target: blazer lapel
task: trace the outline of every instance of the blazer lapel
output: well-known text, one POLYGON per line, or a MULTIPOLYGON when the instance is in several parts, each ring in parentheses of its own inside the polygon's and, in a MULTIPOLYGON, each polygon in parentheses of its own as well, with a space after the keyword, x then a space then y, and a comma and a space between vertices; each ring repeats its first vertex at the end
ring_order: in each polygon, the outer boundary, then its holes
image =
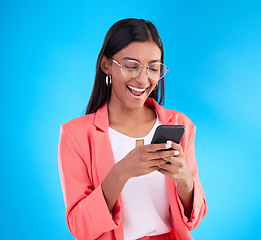
POLYGON ((110 142, 108 134, 109 122, 108 115, 107 102, 103 107, 97 110, 94 122, 95 127, 96 125, 96 130, 94 136, 94 149, 95 159, 98 177, 100 184, 104 179, 108 173, 115 163, 115 162, 110 142))
POLYGON ((164 125, 168 124, 171 119, 173 115, 173 114, 162 106, 158 104, 156 100, 152 98, 148 98, 146 101, 145 106, 153 109, 156 109, 157 112, 163 125, 164 125))
MULTIPOLYGON (((95 127, 96 125, 96 130, 94 136, 94 152, 98 179, 99 185, 103 181, 112 167, 114 166, 115 162, 111 145, 108 134, 109 123, 108 112, 108 107, 107 102, 103 107, 97 110, 94 122, 95 127)), ((124 239, 122 213, 120 213, 121 215, 121 222, 118 228, 114 229, 114 232, 116 239, 124 239)), ((121 198, 120 195, 118 201, 118 206, 121 207, 121 198)))

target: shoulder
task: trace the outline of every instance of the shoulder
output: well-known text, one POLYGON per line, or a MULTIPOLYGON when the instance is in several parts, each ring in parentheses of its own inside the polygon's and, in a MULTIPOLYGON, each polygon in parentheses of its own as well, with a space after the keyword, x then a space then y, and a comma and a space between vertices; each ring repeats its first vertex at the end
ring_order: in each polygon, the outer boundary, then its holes
POLYGON ((96 112, 91 114, 85 115, 68 121, 62 124, 61 127, 64 130, 71 131, 77 134, 85 133, 94 126, 94 121, 96 112))
POLYGON ((167 109, 163 107, 161 107, 161 115, 169 116, 167 121, 165 121, 165 124, 170 125, 183 125, 185 128, 185 134, 184 139, 187 138, 187 140, 194 136, 195 136, 196 128, 195 124, 191 121, 189 117, 188 117, 183 113, 175 110, 167 109))
POLYGON ((166 124, 169 124, 169 122, 172 122, 172 124, 187 125, 191 125, 193 124, 189 117, 188 117, 183 113, 182 112, 170 109, 168 109, 160 105, 157 105, 156 107, 156 111, 157 111, 160 117, 166 124))
POLYGON ((163 124, 167 124, 172 125, 170 124, 177 125, 184 125, 185 127, 188 126, 193 126, 194 124, 192 122, 186 115, 181 112, 174 110, 173 110, 166 108, 158 103, 153 99, 152 98, 148 98, 146 105, 151 108, 155 108, 163 124))
POLYGON ((165 114, 169 116, 168 121, 165 122, 166 125, 182 125, 185 127, 185 131, 181 141, 181 146, 182 146, 184 151, 186 151, 187 147, 192 143, 194 142, 196 131, 196 127, 190 119, 183 113, 175 110, 167 109, 163 108, 162 111, 166 113, 165 114))
POLYGON ((171 116, 171 121, 175 121, 179 124, 190 125, 194 125, 190 118, 183 113, 179 111, 168 109, 165 110, 168 111, 171 113, 172 117, 171 116))

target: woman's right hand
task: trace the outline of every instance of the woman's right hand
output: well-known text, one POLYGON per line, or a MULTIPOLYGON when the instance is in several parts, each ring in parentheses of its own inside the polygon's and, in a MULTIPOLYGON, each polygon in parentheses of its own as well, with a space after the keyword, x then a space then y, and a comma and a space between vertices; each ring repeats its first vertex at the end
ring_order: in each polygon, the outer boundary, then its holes
POLYGON ((162 164, 166 164, 168 162, 168 158, 174 155, 174 150, 164 151, 158 151, 168 149, 172 146, 168 144, 152 144, 146 145, 138 146, 127 154, 125 157, 113 166, 106 177, 102 183, 102 188, 103 192, 109 211, 111 212, 126 182, 131 178, 140 176, 148 174, 154 171, 159 169, 162 164))
POLYGON ((168 150, 171 146, 167 144, 163 143, 164 144, 154 144, 144 145, 138 146, 128 153, 122 160, 117 163, 115 167, 119 168, 119 173, 122 174, 122 178, 126 180, 126 181, 131 178, 140 176, 148 174, 154 171, 159 169, 161 164, 166 164, 168 158, 174 156, 174 150, 164 151, 158 151, 161 150, 168 150))

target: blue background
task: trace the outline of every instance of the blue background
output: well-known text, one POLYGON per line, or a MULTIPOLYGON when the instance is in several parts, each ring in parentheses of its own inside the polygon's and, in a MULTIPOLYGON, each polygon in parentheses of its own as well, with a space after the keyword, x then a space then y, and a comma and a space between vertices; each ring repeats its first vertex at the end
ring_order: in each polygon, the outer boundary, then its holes
POLYGON ((64 205, 58 172, 57 151, 60 124, 78 116, 82 115, 91 93, 94 77, 96 60, 106 32, 114 22, 127 17, 144 18, 152 21, 158 29, 165 47, 165 62, 169 69, 166 79, 166 107, 181 111, 191 118, 197 127, 196 152, 201 179, 208 203, 208 214, 197 229, 192 231, 193 239, 259 239, 260 219, 261 210, 260 171, 261 164, 260 153, 261 113, 260 109, 261 97, 261 28, 260 1, 176 1, 82 1, 67 0, 63 1, 20 1, 10 0, 0 2, 0 83, 1 119, 0 146, 1 150, 0 227, 1 239, 73 239, 66 226, 64 205))

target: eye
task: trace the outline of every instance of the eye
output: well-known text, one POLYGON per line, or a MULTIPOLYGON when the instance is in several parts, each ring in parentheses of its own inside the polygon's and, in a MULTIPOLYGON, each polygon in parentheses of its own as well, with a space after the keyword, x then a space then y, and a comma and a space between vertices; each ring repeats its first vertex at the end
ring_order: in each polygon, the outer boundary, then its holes
POLYGON ((152 68, 150 66, 149 70, 154 72, 158 72, 159 70, 160 69, 152 68))
POLYGON ((122 66, 124 68, 127 70, 131 71, 134 70, 138 70, 140 67, 139 63, 138 63, 134 61, 127 61, 123 63, 122 66))
POLYGON ((153 72, 159 72, 160 70, 161 64, 159 63, 154 63, 149 66, 149 70, 153 72))
POLYGON ((123 65, 124 68, 128 70, 132 70, 137 69, 137 68, 138 67, 134 66, 123 65))

